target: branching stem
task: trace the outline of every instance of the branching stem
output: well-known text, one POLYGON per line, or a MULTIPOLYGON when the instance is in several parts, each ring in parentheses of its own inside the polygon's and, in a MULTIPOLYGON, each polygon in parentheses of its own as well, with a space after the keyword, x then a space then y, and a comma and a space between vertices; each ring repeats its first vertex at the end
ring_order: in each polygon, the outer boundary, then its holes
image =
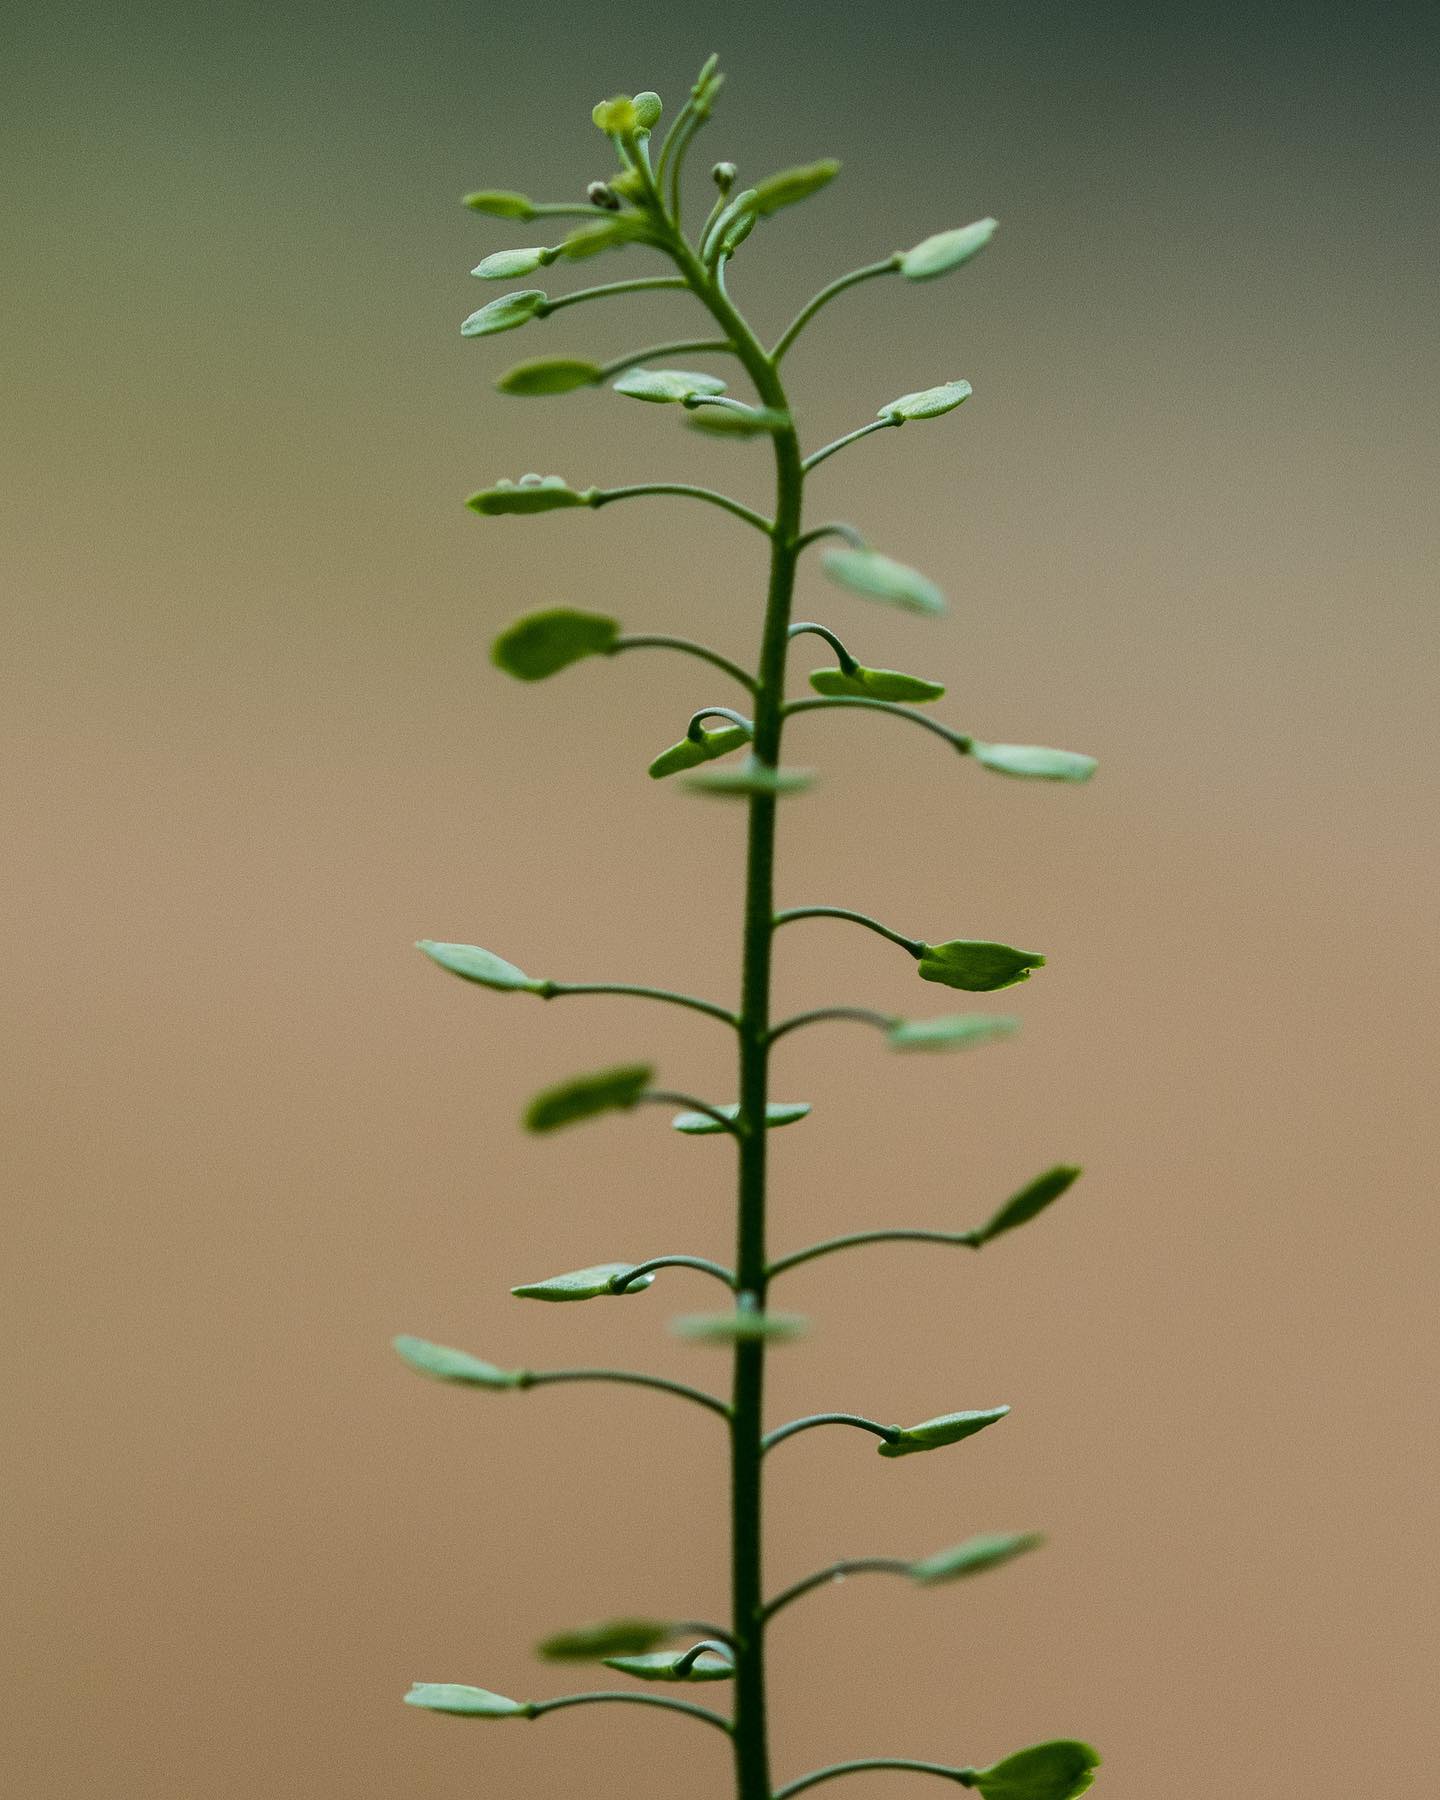
POLYGON ((873 1572, 909 1576, 912 1565, 908 1562, 891 1558, 867 1558, 840 1561, 814 1573, 784 1590, 764 1607, 764 1617, 767 1622, 795 1601, 818 1588, 839 1582, 853 1574, 873 1572))
POLYGON ((640 1704, 675 1711, 710 1723, 729 1735, 733 1729, 730 1722, 714 1711, 691 1702, 669 1697, 626 1691, 598 1691, 557 1697, 553 1699, 530 1703, 529 1713, 532 1718, 573 1706, 612 1703, 640 1704))
POLYGON ((688 639, 662 634, 627 634, 615 639, 604 654, 617 654, 626 650, 645 648, 665 648, 685 653, 705 661, 729 675, 753 694, 757 685, 754 677, 736 663, 710 648, 688 639))
POLYGON ((848 445, 879 431, 895 427, 900 421, 892 419, 876 419, 838 438, 806 458, 803 466, 807 474, 830 457, 848 445))
POLYGON ((733 1290, 735 1284, 733 1272, 723 1265, 708 1259, 682 1254, 673 1254, 654 1257, 632 1267, 624 1276, 615 1278, 610 1285, 614 1293, 623 1294, 642 1277, 668 1267, 681 1267, 708 1273, 733 1290))
POLYGON ((665 495, 695 498, 719 507, 746 521, 767 536, 773 534, 772 522, 735 499, 704 487, 680 483, 646 483, 629 485, 618 488, 596 490, 589 504, 597 509, 618 500, 636 497, 665 495))
POLYGON ((838 1006, 814 1009, 792 1016, 773 1027, 771 1033, 772 1044, 793 1030, 815 1023, 834 1021, 859 1022, 885 1030, 891 1029, 897 1022, 895 1016, 882 1014, 871 1009, 838 1006))
POLYGON ((730 1416, 730 1408, 723 1400, 702 1390, 666 1378, 633 1371, 603 1368, 578 1368, 533 1372, 528 1370, 520 1384, 523 1388, 581 1382, 604 1382, 645 1387, 684 1398, 702 1406, 728 1420, 730 1416))
POLYGON ((829 906, 806 906, 787 909, 775 915, 773 923, 776 928, 794 921, 811 918, 833 918, 859 924, 901 947, 918 960, 926 948, 923 941, 904 936, 870 916, 851 909, 829 906))
POLYGON ((868 1758, 844 1762, 813 1771, 776 1790, 774 1800, 788 1800, 814 1786, 843 1775, 874 1770, 899 1770, 931 1774, 951 1780, 964 1787, 973 1787, 973 1770, 926 1761, 904 1758, 868 1758))
POLYGON ((879 276, 894 272, 899 269, 900 257, 896 254, 882 261, 867 265, 838 278, 809 300, 787 327, 771 352, 771 361, 778 366, 785 353, 815 315, 832 300, 852 287, 879 276))
POLYGON ((887 1242, 921 1242, 978 1249, 976 1234, 972 1231, 952 1233, 923 1229, 879 1229, 844 1235, 817 1243, 778 1259, 770 1264, 769 1273, 772 1278, 804 1263, 848 1248, 887 1242))
POLYGON ((641 985, 618 983, 571 983, 547 982, 541 991, 541 997, 547 999, 580 995, 608 995, 644 998, 684 1007, 702 1013, 738 1028, 738 1017, 730 1010, 710 1001, 674 991, 641 985))
POLYGON ((802 1432, 824 1425, 843 1425, 869 1432, 890 1443, 897 1442, 901 1427, 883 1424, 863 1416, 840 1412, 833 1412, 808 1416, 788 1423, 768 1433, 762 1441, 762 1451, 767 1453, 777 1445, 802 1432))
POLYGON ((858 696, 834 696, 798 699, 788 703, 785 710, 788 716, 825 709, 868 709, 898 717, 919 725, 941 738, 962 754, 970 753, 973 740, 969 735, 957 732, 913 708, 896 703, 858 696))

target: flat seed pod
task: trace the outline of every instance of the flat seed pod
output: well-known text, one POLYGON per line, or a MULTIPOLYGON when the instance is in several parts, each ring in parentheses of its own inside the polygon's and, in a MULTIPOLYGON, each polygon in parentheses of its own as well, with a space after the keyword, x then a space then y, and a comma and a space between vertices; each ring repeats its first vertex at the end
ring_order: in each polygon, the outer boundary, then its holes
POLYGON ((910 1568, 910 1576, 921 1584, 932 1585, 984 1572, 1042 1544, 1044 1540, 1040 1533, 1020 1534, 983 1534, 975 1536, 958 1545, 915 1563, 910 1568))
POLYGON ((555 395, 598 384, 604 377, 600 366, 587 361, 563 358, 546 358, 516 365, 499 378, 495 385, 503 393, 524 396, 555 395))
POLYGON ((560 246, 560 254, 568 260, 577 261, 610 250, 623 248, 636 241, 640 234, 639 228, 624 217, 600 221, 582 226, 567 234, 560 246))
POLYGON ((956 408, 972 395, 973 389, 967 380, 955 380, 928 389, 903 395, 879 409, 877 417, 899 424, 909 420, 930 418, 940 416, 956 408))
POLYGON ((985 1014, 953 1014, 924 1019, 897 1021, 888 1028, 887 1041, 892 1048, 903 1050, 941 1050, 971 1047, 1013 1034, 1018 1029, 1019 1021, 1011 1017, 985 1014))
POLYGON ((504 191, 486 190, 469 193, 463 199, 463 203, 467 208, 492 217, 527 220, 536 217, 537 210, 533 202, 522 194, 504 191))
POLYGON ((770 768, 749 757, 743 763, 720 769, 706 769, 687 777, 684 785, 696 791, 724 797, 748 798, 758 795, 780 796, 802 792, 814 784, 813 771, 796 768, 770 768))
POLYGON ((885 1458, 898 1458, 950 1445, 973 1435, 1006 1416, 1011 1411, 1007 1405, 996 1408, 973 1411, 964 1411, 942 1416, 902 1429, 897 1440, 878 1444, 878 1453, 885 1458))
POLYGON ((638 368, 626 372, 612 383, 612 390, 617 393, 655 403, 678 403, 693 397, 719 395, 725 391, 726 384, 722 379, 708 374, 681 370, 653 370, 638 368))
POLYGON ((944 612, 944 597, 935 585, 917 571, 878 552, 866 549, 839 549, 827 551, 822 559, 823 571, 832 582, 863 597, 884 601, 914 612, 935 615, 944 612))
POLYGON ((493 300, 467 317, 459 328, 463 337, 480 337, 513 329, 527 323, 548 299, 543 290, 519 290, 493 300))
POLYGON ((955 940, 937 945, 924 945, 917 969, 923 979, 970 992, 990 992, 1010 987, 1028 979, 1031 971, 1044 965, 1046 957, 1001 944, 982 941, 955 940))
POLYGON ((899 264, 899 272, 908 279, 921 280, 934 278, 962 265, 986 247, 998 228, 998 221, 990 216, 968 225, 930 236, 902 255, 899 264))
POLYGON ((594 490, 575 491, 559 476, 526 475, 516 482, 501 478, 493 487, 471 495, 465 503, 470 509, 484 516, 496 516, 504 514, 529 514, 574 507, 587 507, 593 503, 594 490))
POLYGON ((492 644, 491 663, 508 674, 525 681, 541 680, 589 656, 606 654, 612 649, 620 633, 619 621, 605 615, 569 608, 554 608, 526 615, 509 626, 492 644))
POLYGON ((859 696, 900 703, 926 703, 942 697, 946 690, 942 684, 893 670, 869 668, 859 664, 848 673, 836 667, 813 671, 809 677, 811 687, 818 693, 828 696, 859 696))
POLYGON ((972 1240, 977 1247, 1033 1219, 1070 1188, 1083 1172, 1078 1166, 1058 1165, 1037 1178, 1010 1198, 986 1223, 971 1234, 972 1240))
POLYGON ((504 1717, 530 1717, 533 1710, 531 1704, 518 1702, 481 1688, 449 1683, 415 1683, 404 1697, 405 1704, 427 1710, 463 1716, 495 1718, 504 1717))
POLYGON ((1074 1800, 1091 1788, 1101 1759, 1091 1745, 1075 1740, 1056 1740, 1017 1752, 987 1769, 967 1771, 966 1785, 978 1790, 984 1800, 1074 1800))
POLYGON ((654 1072, 650 1065, 622 1065, 562 1083, 543 1091, 530 1102, 523 1119, 526 1129, 538 1133, 548 1132, 614 1110, 628 1110, 636 1104, 652 1080, 654 1072))
POLYGON ((748 437, 771 433, 788 427, 791 423, 790 415, 778 409, 761 407, 748 407, 743 411, 730 407, 696 407, 687 411, 686 423, 693 428, 714 436, 748 437))
POLYGON ((694 1341, 722 1344, 762 1341, 771 1342, 793 1341, 806 1333, 809 1321, 801 1315, 736 1311, 731 1313, 683 1315, 672 1320, 669 1327, 675 1335, 694 1341))
POLYGON ((825 186, 838 174, 841 165, 837 160, 825 159, 811 164, 784 170, 762 180, 755 189, 754 208, 760 214, 767 217, 783 207, 801 201, 825 186))
POLYGON ((672 1622, 632 1618, 616 1618, 576 1628, 547 1637, 536 1647, 538 1655, 545 1660, 559 1662, 587 1662, 600 1661, 612 1655, 645 1653, 677 1634, 672 1622))
POLYGON ((471 272, 473 276, 488 280, 519 278, 553 262, 559 253, 556 249, 544 247, 531 247, 493 253, 482 260, 471 272))
POLYGON ((722 728, 702 729, 700 741, 687 737, 660 753, 649 766, 648 773, 653 779, 661 779, 678 772, 695 767, 729 753, 750 741, 750 733, 740 726, 727 726, 722 728))
POLYGON ((631 1286, 618 1291, 611 1285, 614 1280, 627 1274, 638 1265, 622 1262, 612 1262, 566 1273, 534 1283, 512 1287, 511 1292, 513 1296, 551 1302, 571 1302, 605 1296, 620 1297, 626 1294, 642 1292, 654 1283, 654 1273, 647 1273, 631 1286))
POLYGON ((682 1673, 681 1666, 686 1652, 664 1652, 653 1654, 608 1656, 601 1659, 606 1666, 641 1680, 677 1682, 702 1682, 732 1679, 735 1665, 727 1658, 706 1650, 695 1658, 682 1673))
POLYGON ((969 752, 987 768, 1015 777, 1082 782, 1089 780, 1097 765, 1095 758, 1083 754, 1040 746, 986 743, 973 739, 969 752))
MULTIPOLYGON (((685 1111, 671 1120, 672 1128, 686 1135, 709 1135, 722 1133, 724 1127, 706 1114, 685 1111)), ((788 1103, 770 1102, 766 1110, 766 1128, 771 1129, 799 1121, 811 1112, 810 1103, 788 1103)), ((727 1103, 716 1107, 716 1111, 732 1121, 738 1117, 740 1108, 738 1103, 727 1103)))
POLYGON ((411 1336, 401 1335, 393 1339, 393 1348, 411 1368, 439 1380, 494 1389, 514 1388, 525 1385, 522 1372, 503 1370, 464 1352, 411 1336))
POLYGON ((543 992, 547 984, 533 980, 516 967, 490 952, 479 947, 462 944, 420 940, 416 946, 439 966, 464 979, 498 991, 518 991, 543 992))

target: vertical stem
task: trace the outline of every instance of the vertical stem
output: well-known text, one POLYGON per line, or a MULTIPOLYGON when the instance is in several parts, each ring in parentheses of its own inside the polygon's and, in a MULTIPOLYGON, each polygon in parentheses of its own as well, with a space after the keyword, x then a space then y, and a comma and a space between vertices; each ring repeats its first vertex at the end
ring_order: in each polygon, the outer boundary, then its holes
MULTIPOLYGON (((766 1296, 767 1108, 776 797, 757 793, 749 801, 739 1044, 739 1141, 736 1275, 739 1303, 763 1308, 766 1296)), ((736 1641, 734 1691, 737 1800, 772 1800, 766 1722, 762 1561, 762 1456, 765 1347, 763 1339, 735 1345, 731 1427, 732 1627, 736 1641)), ((786 656, 801 520, 803 469, 794 425, 775 431, 776 501, 768 589, 755 695, 753 755, 768 768, 778 765, 781 744, 786 656)), ((763 404, 789 415, 788 398, 774 365, 739 312, 677 232, 673 252, 686 279, 726 333, 754 383, 763 404)))

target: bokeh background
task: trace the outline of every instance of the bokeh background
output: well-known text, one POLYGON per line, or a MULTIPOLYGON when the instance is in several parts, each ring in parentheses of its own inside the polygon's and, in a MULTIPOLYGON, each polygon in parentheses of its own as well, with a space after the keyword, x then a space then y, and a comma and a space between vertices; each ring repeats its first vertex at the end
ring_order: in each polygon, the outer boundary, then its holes
MULTIPOLYGON (((783 896, 858 905, 923 936, 993 936, 1048 951, 1051 966, 1014 996, 1022 1036, 969 1057, 901 1060, 845 1025, 790 1039, 777 1078, 814 1116, 775 1140, 774 1242, 885 1222, 963 1227, 1052 1160, 1083 1160, 1087 1178, 1046 1220, 975 1258, 899 1246, 814 1265, 784 1283, 814 1335, 775 1360, 774 1415, 840 1405, 899 1419, 1007 1400, 1015 1417, 964 1450, 891 1466, 846 1432, 806 1436, 774 1461, 768 1563, 775 1584, 843 1553, 921 1554, 976 1529, 1045 1527, 1049 1550, 969 1587, 929 1595, 877 1579, 817 1595, 775 1629, 776 1772, 883 1751, 980 1762, 1051 1734, 1094 1738, 1112 1800, 1243 1792, 1294 1800, 1424 1788, 1435 1763, 1435 1143, 1436 14, 1430 5, 941 2, 528 7, 424 1, 216 7, 52 2, 11 16, 2 79, 7 188, 4 741, 5 1493, 5 1775, 16 1796, 166 1800, 567 1792, 724 1797, 725 1747, 685 1721, 614 1707, 504 1730, 418 1716, 398 1703, 414 1677, 541 1695, 567 1683, 528 1657, 541 1632, 622 1609, 709 1613, 724 1607, 724 1477, 714 1422, 656 1396, 601 1389, 485 1397, 418 1382, 385 1348, 402 1328, 518 1365, 614 1359, 700 1381, 725 1372, 663 1328, 712 1292, 682 1272, 626 1307, 527 1308, 508 1285, 606 1257, 728 1249, 730 1154, 639 1117, 527 1142, 515 1121, 537 1085, 605 1060, 654 1055, 670 1083, 726 1097, 727 1044, 709 1021, 611 1000, 542 1008, 448 982, 408 947, 419 934, 484 942, 539 973, 734 989, 740 817, 644 779, 644 764, 724 682, 677 658, 634 656, 523 690, 488 667, 489 638, 520 610, 573 601, 749 654, 757 626, 757 544, 718 512, 648 502, 582 518, 478 521, 458 504, 473 487, 532 466, 598 482, 688 475, 764 498, 764 449, 712 444, 601 392, 536 403, 497 398, 491 377, 522 354, 611 354, 691 329, 671 295, 586 309, 501 342, 461 342, 478 256, 534 236, 456 206, 478 184, 568 197, 609 166, 587 115, 597 97, 654 85, 673 106, 712 47, 731 79, 695 169, 732 155, 747 175, 833 153, 843 178, 747 244, 732 287, 771 332, 829 275, 990 211, 1003 235, 968 271, 920 288, 875 282, 828 311, 789 364, 806 435, 821 443, 899 392, 964 374, 977 394, 960 414, 855 447, 815 477, 812 517, 848 517, 949 589, 943 625, 871 609, 806 573, 802 599, 868 659, 947 678, 957 725, 1099 754, 1089 789, 1007 784, 884 722, 823 716, 794 727, 789 755, 826 779, 784 812, 783 896)), ((782 937, 781 1001, 937 1009, 902 957, 862 932, 816 923, 782 937)))

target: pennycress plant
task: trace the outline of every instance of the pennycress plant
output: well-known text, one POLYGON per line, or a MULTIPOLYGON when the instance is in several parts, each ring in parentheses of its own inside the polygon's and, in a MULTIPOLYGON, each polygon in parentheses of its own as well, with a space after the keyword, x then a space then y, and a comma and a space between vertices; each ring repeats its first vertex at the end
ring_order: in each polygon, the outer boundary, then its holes
POLYGON ((974 1011, 911 1019, 840 1005, 772 1021, 771 965, 778 930, 817 917, 850 921, 897 946, 925 980, 956 991, 989 993, 1025 981, 1044 957, 1003 944, 956 938, 932 944, 842 906, 776 906, 772 889, 777 805, 810 784, 807 772, 781 763, 782 732, 799 714, 832 709, 921 726, 957 755, 1011 778, 1085 782, 1095 764, 1075 752, 984 740, 921 711, 945 692, 935 680, 866 664, 826 625, 791 620, 798 562, 814 549, 826 576, 849 595, 932 616, 945 605, 931 579, 874 548, 848 523, 803 523, 806 477, 849 443, 954 411, 972 391, 958 379, 897 397, 838 440, 806 454, 780 370, 787 350, 830 302, 859 283, 896 275, 905 283, 944 277, 984 250, 996 228, 991 218, 945 231, 829 282, 768 348, 728 295, 727 267, 753 231, 830 183, 839 165, 821 161, 741 186, 733 163, 714 166, 714 205, 696 233, 682 227, 682 176, 689 146, 710 115, 722 81, 710 59, 653 156, 661 100, 651 92, 600 103, 593 119, 616 153, 619 169, 590 185, 586 204, 537 203, 515 192, 476 192, 466 204, 486 217, 525 223, 556 242, 490 253, 473 272, 483 280, 513 279, 625 249, 658 253, 665 271, 559 294, 519 287, 482 306, 461 327, 466 337, 488 337, 581 305, 665 289, 688 289, 707 321, 697 336, 596 362, 561 356, 521 362, 498 379, 502 393, 534 397, 608 385, 618 400, 677 407, 692 428, 737 439, 769 438, 776 476, 771 517, 720 492, 679 482, 576 488, 557 476, 497 480, 468 503, 482 517, 601 507, 646 496, 672 496, 722 509, 763 544, 769 570, 754 668, 684 638, 626 630, 605 614, 562 608, 533 613, 501 632, 492 659, 509 676, 535 682, 583 658, 665 648, 700 660, 738 687, 740 706, 703 704, 648 772, 745 806, 748 832, 739 1007, 644 985, 535 979, 488 949, 426 940, 420 947, 442 968, 485 989, 538 995, 623 994, 697 1010, 736 1038, 738 1100, 718 1104, 664 1088, 647 1065, 613 1067, 571 1079, 535 1097, 524 1116, 529 1131, 546 1134, 615 1109, 665 1105, 678 1133, 728 1138, 738 1167, 735 1267, 680 1253, 600 1264, 513 1289, 520 1297, 557 1303, 642 1294, 671 1266, 704 1272, 727 1292, 727 1309, 674 1320, 679 1335, 727 1347, 732 1362, 729 1398, 645 1373, 596 1367, 512 1371, 412 1336, 395 1341, 410 1366, 442 1381, 499 1391, 573 1382, 623 1382, 658 1390, 709 1410, 725 1428, 730 1458, 731 1608, 727 1623, 623 1616, 559 1632, 537 1646, 549 1662, 599 1662, 640 1685, 518 1701, 468 1684, 418 1683, 405 1698, 415 1708, 479 1718, 536 1719, 562 1708, 618 1701, 674 1710, 707 1724, 731 1742, 737 1800, 782 1800, 850 1772, 891 1768, 944 1777, 991 1800, 1071 1800, 1091 1785, 1098 1757, 1086 1743, 1062 1739, 1022 1749, 981 1767, 883 1755, 842 1762, 773 1785, 766 1734, 766 1629, 779 1612, 844 1573, 894 1573, 925 1588, 974 1576, 1036 1547, 1033 1532, 981 1534, 915 1560, 868 1556, 827 1567, 771 1595, 762 1590, 762 1471, 765 1457, 796 1434, 827 1424, 871 1435, 882 1458, 901 1458, 954 1445, 999 1422, 1004 1405, 956 1411, 905 1426, 835 1411, 765 1428, 762 1399, 768 1351, 802 1330, 804 1321, 770 1306, 772 1282, 805 1261, 863 1244, 910 1239, 977 1249, 1034 1217, 1068 1189, 1080 1171, 1060 1165, 1037 1177, 976 1228, 949 1232, 877 1227, 773 1257, 767 1243, 767 1133, 805 1117, 809 1106, 770 1097, 770 1048, 789 1033, 829 1019, 872 1024, 897 1051, 974 1047, 1014 1029, 1014 1020, 974 1011), (809 696, 786 698, 790 646, 801 637, 818 640, 833 660, 809 674, 809 696), (730 1684, 731 1715, 651 1687, 730 1684), (734 398, 722 376, 689 367, 699 359, 748 376, 754 397, 734 398))

